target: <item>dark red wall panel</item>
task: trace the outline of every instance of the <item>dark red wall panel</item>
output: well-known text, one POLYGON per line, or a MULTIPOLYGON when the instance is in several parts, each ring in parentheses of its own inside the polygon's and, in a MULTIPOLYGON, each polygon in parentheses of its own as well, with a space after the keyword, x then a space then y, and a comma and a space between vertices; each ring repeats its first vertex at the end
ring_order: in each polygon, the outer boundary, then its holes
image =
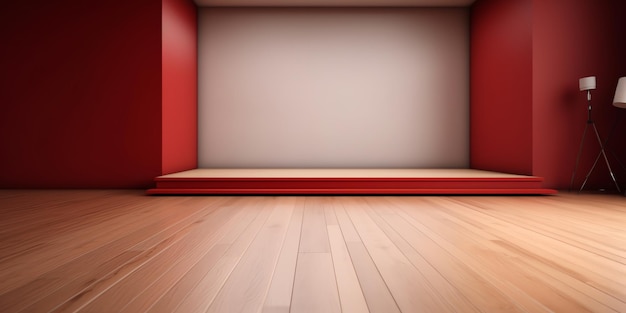
POLYGON ((197 164, 197 9, 191 0, 163 0, 162 32, 162 128, 162 173, 166 174, 196 168, 197 164))
MULTIPOLYGON (((471 164, 474 168, 543 176, 545 188, 568 189, 579 145, 587 119, 586 95, 578 90, 578 78, 597 75, 598 88, 593 93, 594 115, 602 140, 606 140, 615 124, 613 135, 607 146, 610 160, 622 186, 626 183, 626 172, 619 163, 626 163, 626 146, 619 141, 626 135, 626 110, 614 108, 611 103, 618 77, 626 75, 626 36, 626 26, 621 15, 626 11, 626 2, 619 0, 592 1, 580 0, 517 0, 511 1, 479 0, 472 6, 471 89, 471 164)), ((599 150, 594 133, 588 133, 574 187, 579 187, 599 150)), ((590 179, 589 189, 612 188, 613 184, 602 159, 590 179)))
POLYGON ((7 1, 0 9, 0 102, 0 188, 77 188, 142 187, 149 186, 153 178, 161 173, 161 3, 153 0, 137 0, 85 1, 81 0, 43 1, 7 1))
POLYGON ((471 120, 470 155, 472 168, 522 174, 531 174, 532 170, 532 6, 531 0, 485 0, 477 2, 472 8, 471 23, 471 80, 470 115, 471 120))
MULTIPOLYGON (((602 139, 606 139, 616 121, 618 126, 608 144, 610 161, 621 181, 626 183, 626 176, 614 155, 621 155, 620 161, 625 162, 623 139, 626 134, 626 117, 619 123, 616 119, 626 112, 611 105, 618 78, 626 75, 626 26, 623 16, 626 12, 626 2, 622 0, 589 1, 583 0, 548 1, 534 1, 533 30, 533 134, 534 141, 533 174, 545 177, 545 184, 554 188, 567 189, 569 185, 587 118, 587 107, 586 94, 578 90, 578 79, 587 76, 597 76, 597 89, 592 92, 593 116, 602 139)), ((587 134, 583 155, 574 187, 579 187, 599 150, 598 142, 593 134, 587 134)), ((590 188, 613 188, 613 184, 603 159, 590 178, 590 188)))

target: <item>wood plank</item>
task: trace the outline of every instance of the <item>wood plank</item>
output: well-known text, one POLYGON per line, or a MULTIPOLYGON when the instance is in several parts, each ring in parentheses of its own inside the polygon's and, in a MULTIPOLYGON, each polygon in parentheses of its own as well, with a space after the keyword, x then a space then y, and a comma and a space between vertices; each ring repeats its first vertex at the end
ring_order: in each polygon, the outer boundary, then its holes
POLYGON ((324 197, 325 198, 321 198, 324 209, 325 220, 327 226, 338 225, 338 223, 335 212, 334 212, 336 204, 335 205, 336 198, 324 197))
MULTIPOLYGON (((216 236, 216 232, 241 211, 220 207, 211 214, 211 218, 199 219, 186 228, 175 234, 171 240, 167 240, 158 248, 150 251, 138 259, 134 259, 131 263, 126 264, 119 269, 100 278, 93 277, 93 283, 64 303, 55 308, 54 311, 71 311, 81 309, 87 306, 111 288, 130 276, 137 277, 139 284, 144 284, 154 278, 154 274, 160 275, 168 268, 169 264, 157 261, 159 257, 174 261, 179 256, 192 252, 195 254, 200 252, 191 249, 212 240, 216 236)), ((115 289, 111 292, 124 297, 133 297, 142 289, 130 283, 131 288, 115 289)))
POLYGON ((372 313, 396 313, 400 311, 391 293, 362 242, 353 224, 345 210, 343 201, 335 204, 335 213, 339 224, 356 273, 360 283, 361 288, 369 310, 372 313))
POLYGON ((290 311, 294 280, 301 232, 304 206, 304 198, 298 198, 281 251, 262 310, 263 313, 289 313, 290 311))
MULTIPOLYGON (((568 311, 585 312, 582 307, 572 303, 571 299, 565 298, 540 282, 532 273, 526 273, 523 269, 519 269, 509 262, 509 254, 497 254, 492 251, 495 247, 492 242, 486 241, 481 244, 476 244, 470 235, 460 235, 457 228, 448 227, 447 225, 438 223, 436 219, 431 218, 431 214, 439 214, 438 208, 424 200, 424 207, 420 207, 420 210, 415 210, 413 205, 399 205, 399 213, 429 238, 436 241, 439 245, 473 271, 477 273, 489 283, 508 296, 513 305, 530 312, 551 312, 556 308, 551 306, 568 311), (454 238, 451 234, 455 234, 454 238)), ((479 229, 485 228, 482 224, 479 229)))
POLYGON ((333 204, 334 213, 340 227, 343 236, 346 243, 353 242, 362 242, 361 238, 356 230, 352 221, 348 215, 344 207, 346 201, 335 201, 333 204))
POLYGON ((341 304, 342 312, 369 312, 366 302, 351 259, 339 226, 337 225, 329 225, 328 228, 332 258, 336 279, 337 287, 341 304))
POLYGON ((16 288, 59 266, 105 245, 112 240, 116 240, 135 230, 135 224, 151 214, 152 210, 145 202, 137 198, 135 194, 126 194, 119 196, 106 197, 92 205, 88 198, 74 203, 71 195, 67 194, 67 198, 59 203, 59 207, 49 212, 50 207, 44 202, 38 202, 37 207, 43 212, 42 216, 37 216, 21 221, 15 225, 25 225, 24 229, 12 232, 10 236, 4 237, 0 256, 3 266, 0 270, 0 280, 6 282, 0 289, 0 293, 6 292, 8 288, 16 288), (41 259, 34 259, 30 257, 30 249, 35 249, 41 254, 41 259), (75 204, 67 213, 62 208, 68 202, 75 204), (131 206, 137 210, 128 211, 131 206), (94 237, 94 232, 101 234, 94 237), (63 246, 63 251, 57 248, 63 246), (108 207, 107 211, 101 208, 108 207))
MULTIPOLYGON (((624 264, 613 262, 569 245, 563 244, 561 240, 557 240, 517 226, 508 226, 507 231, 516 239, 514 244, 498 241, 500 245, 518 253, 533 254, 533 258, 525 258, 526 267, 532 264, 531 268, 538 270, 548 285, 553 286, 569 297, 593 311, 599 310, 606 305, 619 312, 626 310, 626 285, 624 281, 626 273, 617 269, 624 268, 624 264)), ((494 225, 497 229, 502 229, 502 226, 494 225)))
MULTIPOLYGON (((474 236, 463 236, 455 240, 453 244, 443 239, 446 233, 458 233, 456 229, 441 223, 421 211, 411 210, 404 206, 402 211, 415 223, 426 223, 431 226, 423 228, 423 232, 431 238, 435 238, 440 245, 477 271, 489 278, 491 283, 508 292, 514 292, 506 289, 512 286, 502 284, 508 281, 516 282, 514 288, 519 290, 516 296, 517 304, 532 311, 548 310, 561 310, 581 312, 590 311, 606 311, 607 307, 594 302, 584 304, 586 296, 575 296, 561 288, 554 288, 550 281, 546 279, 545 273, 526 267, 518 267, 511 257, 536 258, 541 256, 529 252, 519 256, 511 251, 502 251, 498 246, 497 241, 482 241, 474 236), (437 228, 437 232, 432 230, 437 228), (537 307, 538 303, 542 307, 537 307)), ((490 227, 485 225, 497 225, 500 221, 482 225, 482 229, 490 227)), ((510 231, 514 226, 508 225, 500 230, 510 231)), ((438 215, 440 211, 436 209, 431 211, 438 215)))
POLYGON ((330 253, 304 253, 300 252, 298 256, 295 279, 293 290, 293 294, 291 312, 298 313, 341 313, 341 306, 336 284, 332 258, 330 253))
MULTIPOLYGON (((450 302, 456 311, 472 311, 480 308, 489 312, 525 312, 498 290, 497 286, 492 285, 478 273, 469 268, 466 264, 444 249, 437 242, 422 233, 419 228, 410 223, 402 216, 398 214, 392 204, 385 200, 369 204, 377 210, 370 210, 371 216, 413 264, 417 268, 422 272, 437 291, 438 295, 446 301, 450 302), (467 304, 466 299, 472 302, 467 304)), ((418 206, 413 208, 417 210, 423 209, 418 206)))
MULTIPOLYGON (((427 279, 428 283, 435 292, 440 301, 447 302, 455 311, 472 312, 479 312, 475 305, 468 300, 467 296, 456 288, 450 283, 450 279, 457 279, 451 275, 447 277, 442 275, 441 264, 453 258, 448 253, 438 248, 437 244, 431 240, 421 240, 417 245, 411 245, 409 241, 415 242, 413 238, 419 238, 421 234, 410 226, 404 219, 397 215, 386 205, 383 199, 378 198, 376 199, 369 199, 368 204, 375 209, 375 211, 371 208, 367 209, 369 215, 420 273, 427 279), (428 261, 422 254, 431 253, 432 258, 428 261), (432 264, 436 264, 439 269, 435 268, 432 264)), ((485 306, 485 303, 480 303, 485 307, 489 307, 495 311, 504 312, 507 305, 503 302, 496 305, 485 306)), ((456 272, 457 275, 467 279, 469 275, 463 275, 464 271, 456 272)), ((486 298, 483 293, 477 298, 482 299, 486 298)), ((477 283, 477 280, 470 280, 469 282, 477 283)), ((490 298, 494 296, 490 294, 490 298)))
MULTIPOLYGON (((162 257, 158 262, 165 263, 176 263, 171 268, 159 277, 149 286, 145 286, 140 293, 126 304, 118 307, 110 306, 111 310, 118 312, 145 312, 158 301, 167 303, 169 305, 168 311, 172 311, 198 283, 206 273, 212 269, 219 259, 223 257, 232 243, 255 219, 261 210, 242 210, 240 214, 226 223, 216 235, 214 241, 208 243, 206 247, 199 247, 195 249, 205 253, 196 257, 191 253, 180 256, 178 260, 169 260, 162 257)), ((246 198, 238 202, 242 205, 249 206, 258 205, 259 199, 251 198, 246 198)), ((130 277, 126 280, 133 282, 138 280, 130 277)), ((118 297, 116 303, 123 302, 118 297)), ((130 288, 121 286, 121 289, 130 288)))
POLYGON ((399 313, 400 309, 392 293, 377 268, 365 246, 362 242, 347 242, 346 244, 355 268, 356 273, 360 283, 368 308, 371 313, 384 313, 386 312, 399 313))
MULTIPOLYGON (((224 284, 234 268, 239 262, 247 249, 258 233, 266 222, 272 210, 269 201, 264 201, 261 205, 246 209, 256 210, 260 211, 253 222, 230 244, 226 252, 209 271, 201 279, 191 291, 177 302, 173 294, 177 290, 171 289, 155 303, 150 308, 147 312, 205 312, 208 307, 224 284)), ((131 310, 133 307, 132 302, 127 308, 129 313, 136 312, 131 310)))
MULTIPOLYGON (((499 206, 505 206, 505 208, 498 211, 498 216, 513 223, 522 222, 531 226, 537 232, 547 237, 556 238, 565 242, 574 247, 592 252, 610 260, 626 264, 626 251, 621 250, 615 238, 626 240, 626 233, 621 231, 621 227, 626 223, 626 219, 613 218, 608 221, 594 214, 592 210, 585 210, 580 205, 578 209, 585 219, 563 219, 563 214, 569 214, 570 209, 559 209, 552 205, 552 201, 547 202, 543 199, 534 199, 532 209, 520 211, 508 209, 521 206, 527 200, 511 198, 511 199, 501 200, 499 206), (615 226, 606 228, 596 227, 586 227, 592 221, 598 225, 615 226), (541 215, 536 213, 541 210, 541 215)), ((489 201, 482 201, 482 203, 474 203, 474 205, 483 208, 490 208, 496 206, 489 201)), ((473 203, 468 201, 465 203, 473 203)))
MULTIPOLYGON (((207 216, 215 207, 204 205, 191 211, 188 202, 182 201, 172 207, 172 214, 162 214, 158 216, 168 221, 160 220, 156 221, 146 220, 147 225, 136 224, 137 230, 127 236, 111 242, 99 249, 86 254, 40 276, 33 282, 0 295, 0 302, 4 303, 9 311, 18 311, 24 309, 28 311, 48 311, 57 306, 60 300, 65 301, 78 294, 93 282, 94 276, 101 277, 113 272, 136 259, 142 258, 147 252, 146 251, 164 241, 203 216, 207 216), (187 206, 187 213, 175 212, 182 206, 187 206), (111 256, 103 259, 103 255, 111 256), (74 274, 68 276, 68 272, 74 274)), ((223 202, 215 202, 216 205, 223 202)))
POLYGON ((453 311, 453 308, 436 297, 435 291, 428 285, 427 281, 423 276, 410 262, 367 214, 362 207, 367 205, 362 201, 350 199, 353 204, 346 208, 364 244, 394 297, 400 309, 406 312, 440 312, 453 311))
POLYGON ((317 252, 322 253, 330 253, 330 249, 329 245, 328 236, 326 229, 326 221, 324 208, 318 198, 311 197, 307 197, 305 203, 301 238, 299 252, 309 252, 313 253, 317 252))
MULTIPOLYGON (((613 308, 619 311, 626 309, 626 298, 625 285, 626 273, 615 269, 623 267, 623 263, 612 261, 604 257, 599 257, 594 253, 589 253, 583 249, 578 248, 574 245, 564 244, 564 240, 553 238, 553 235, 546 235, 539 227, 531 230, 525 227, 518 227, 520 219, 512 219, 501 214, 495 217, 492 213, 486 212, 488 221, 492 218, 511 223, 505 228, 509 235, 509 242, 511 237, 516 239, 513 244, 499 239, 498 243, 519 253, 532 253, 534 257, 526 260, 535 262, 536 266, 550 276, 559 276, 558 281, 567 282, 568 288, 575 288, 569 291, 570 295, 578 301, 585 302, 587 306, 598 307, 597 301, 588 298, 586 294, 594 294, 593 299, 605 299, 601 302, 609 304, 613 308)), ((504 227, 494 223, 493 227, 502 231, 504 227)))
POLYGON ((232 272, 220 291, 208 308, 207 313, 216 312, 245 312, 256 311, 261 308, 270 283, 291 217, 294 208, 295 198, 278 198, 273 211, 263 227, 249 247, 239 263, 232 272))

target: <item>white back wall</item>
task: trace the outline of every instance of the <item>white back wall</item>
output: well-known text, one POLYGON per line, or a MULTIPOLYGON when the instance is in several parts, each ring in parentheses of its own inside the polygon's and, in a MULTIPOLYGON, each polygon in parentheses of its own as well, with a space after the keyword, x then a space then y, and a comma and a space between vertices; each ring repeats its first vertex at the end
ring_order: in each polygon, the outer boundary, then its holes
POLYGON ((459 8, 393 8, 385 9, 363 8, 200 8, 199 13, 199 167, 215 167, 388 168, 408 167, 412 168, 453 167, 465 168, 469 166, 469 10, 459 8))

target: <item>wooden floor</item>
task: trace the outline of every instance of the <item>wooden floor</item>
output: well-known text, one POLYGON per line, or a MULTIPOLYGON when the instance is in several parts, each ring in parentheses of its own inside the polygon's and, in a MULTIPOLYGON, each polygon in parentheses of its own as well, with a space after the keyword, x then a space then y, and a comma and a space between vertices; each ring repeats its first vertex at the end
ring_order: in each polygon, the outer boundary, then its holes
POLYGON ((444 197, 216 197, 145 197, 142 191, 0 191, 0 312, 382 312, 626 312, 626 198, 616 195, 582 195, 563 193, 553 196, 529 197, 470 196, 444 197))

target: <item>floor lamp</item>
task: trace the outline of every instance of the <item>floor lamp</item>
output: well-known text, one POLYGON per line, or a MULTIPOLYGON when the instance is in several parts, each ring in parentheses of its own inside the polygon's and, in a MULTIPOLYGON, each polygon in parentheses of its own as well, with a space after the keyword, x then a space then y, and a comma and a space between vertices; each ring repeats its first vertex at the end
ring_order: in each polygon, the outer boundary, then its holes
MULTIPOLYGON (((614 106, 620 108, 626 109, 626 77, 621 77, 618 81, 614 98, 613 103, 614 106)), ((624 194, 626 197, 626 190, 624 194)))
MULTIPOLYGON (((583 134, 579 148, 579 151, 576 160, 575 168, 571 178, 570 189, 572 188, 582 152, 586 135, 590 125, 594 132, 600 146, 600 153, 603 156, 609 171, 611 177, 619 193, 621 193, 621 189, 617 183, 616 179, 606 155, 604 145, 601 139, 592 117, 591 90, 596 89, 596 76, 590 76, 579 79, 579 87, 580 91, 587 91, 588 113, 588 119, 583 134)), ((599 159, 599 155, 592 167, 587 174, 584 181, 578 192, 582 191, 588 180, 591 174, 595 168, 599 159)))

